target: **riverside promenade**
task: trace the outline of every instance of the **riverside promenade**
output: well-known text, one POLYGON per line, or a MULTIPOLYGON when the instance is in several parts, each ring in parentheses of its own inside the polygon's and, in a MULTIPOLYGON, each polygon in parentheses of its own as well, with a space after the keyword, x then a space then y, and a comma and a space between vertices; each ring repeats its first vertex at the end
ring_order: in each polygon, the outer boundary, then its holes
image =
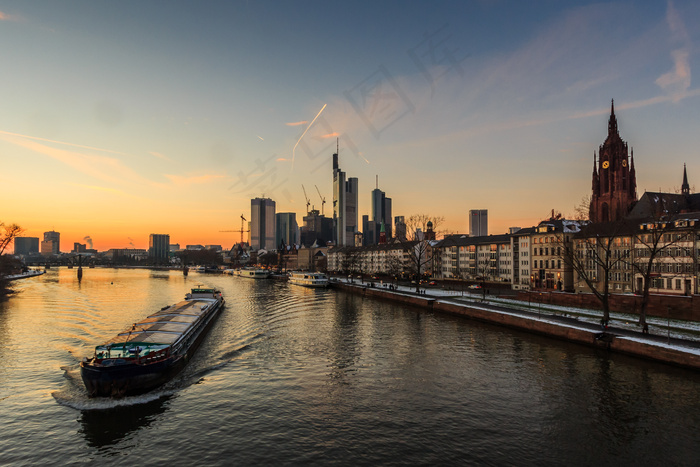
POLYGON ((462 291, 454 291, 428 287, 416 294, 415 287, 398 286, 376 282, 361 282, 357 279, 334 278, 331 283, 333 287, 365 296, 421 307, 429 310, 463 316, 467 318, 577 343, 592 347, 625 354, 686 368, 700 370, 700 323, 656 318, 648 318, 650 334, 642 334, 637 324, 638 318, 632 314, 612 313, 608 327, 603 329, 600 323, 602 311, 530 303, 506 298, 462 291))

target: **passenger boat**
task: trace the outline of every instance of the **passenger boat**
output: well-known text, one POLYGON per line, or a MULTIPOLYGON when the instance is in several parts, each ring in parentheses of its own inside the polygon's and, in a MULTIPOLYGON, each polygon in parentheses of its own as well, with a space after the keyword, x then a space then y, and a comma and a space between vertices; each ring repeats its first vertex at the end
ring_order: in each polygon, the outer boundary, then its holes
POLYGON ((81 363, 81 375, 90 397, 119 397, 144 393, 156 388, 169 380, 181 370, 200 344, 213 324, 225 302, 220 292, 213 288, 193 288, 181 302, 164 308, 142 320, 103 344, 96 347, 94 355, 90 358, 85 358, 81 363))
POLYGON ((329 279, 325 274, 314 272, 290 272, 288 281, 293 284, 308 287, 327 287, 329 283, 329 279))
POLYGON ((256 279, 267 279, 270 275, 270 271, 263 269, 238 269, 235 275, 242 277, 256 279))

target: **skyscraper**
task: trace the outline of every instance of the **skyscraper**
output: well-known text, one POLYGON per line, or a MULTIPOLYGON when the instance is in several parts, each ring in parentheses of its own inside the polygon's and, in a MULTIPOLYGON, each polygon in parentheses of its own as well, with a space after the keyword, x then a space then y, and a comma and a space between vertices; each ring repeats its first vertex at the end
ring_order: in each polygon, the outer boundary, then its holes
POLYGON ((44 255, 56 254, 60 254, 60 233, 54 231, 44 232, 44 241, 41 242, 41 253, 44 255))
POLYGON ((333 155, 333 208, 334 236, 336 244, 340 246, 352 246, 354 243, 354 235, 357 231, 358 221, 358 178, 352 178, 346 179, 346 173, 340 170, 338 160, 338 152, 333 155))
POLYGON ((299 243, 298 233, 299 229, 296 219, 296 213, 276 213, 276 233, 275 244, 278 248, 282 241, 287 245, 299 243))
POLYGON ((169 251, 170 239, 169 234, 150 234, 149 239, 149 243, 148 256, 156 263, 169 263, 169 251))
POLYGON ((469 237, 488 236, 488 211, 484 209, 482 210, 469 210, 469 237))
POLYGON ((16 237, 14 240, 14 255, 27 255, 39 253, 39 237, 16 237))
POLYGON ((394 221, 396 230, 395 235, 397 239, 403 240, 407 239, 406 231, 405 216, 395 216, 394 221))
POLYGON ((276 202, 268 198, 256 198, 251 200, 251 248, 254 250, 263 249, 274 250, 277 246, 275 243, 276 231, 275 214, 276 202))
POLYGON ((375 244, 379 242, 379 233, 381 229, 381 224, 383 223, 387 239, 392 237, 392 202, 391 198, 386 197, 386 193, 378 189, 378 179, 377 181, 377 187, 371 192, 371 220, 375 225, 374 230, 375 234, 371 241, 371 244, 375 244))

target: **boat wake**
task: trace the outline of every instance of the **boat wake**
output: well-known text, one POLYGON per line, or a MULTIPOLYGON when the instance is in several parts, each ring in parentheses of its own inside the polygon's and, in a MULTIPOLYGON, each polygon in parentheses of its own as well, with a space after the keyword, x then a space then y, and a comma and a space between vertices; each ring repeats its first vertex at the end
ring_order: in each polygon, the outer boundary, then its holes
POLYGON ((51 393, 58 404, 82 411, 92 411, 109 410, 117 408, 148 404, 159 399, 166 398, 177 395, 180 391, 203 381, 205 376, 220 369, 225 367, 251 348, 251 344, 244 344, 236 349, 227 351, 215 358, 208 357, 206 363, 193 361, 177 376, 159 388, 144 394, 119 398, 100 397, 90 398, 81 378, 79 364, 61 367, 64 372, 65 383, 62 388, 51 393))
POLYGON ((108 398, 104 397, 90 398, 80 376, 80 369, 79 365, 60 368, 65 371, 64 375, 66 382, 62 388, 51 393, 52 396, 58 404, 78 410, 82 411, 103 410, 108 410, 120 407, 125 407, 143 404, 147 404, 156 400, 174 395, 181 388, 177 387, 171 387, 167 384, 158 389, 142 395, 119 398, 108 398))

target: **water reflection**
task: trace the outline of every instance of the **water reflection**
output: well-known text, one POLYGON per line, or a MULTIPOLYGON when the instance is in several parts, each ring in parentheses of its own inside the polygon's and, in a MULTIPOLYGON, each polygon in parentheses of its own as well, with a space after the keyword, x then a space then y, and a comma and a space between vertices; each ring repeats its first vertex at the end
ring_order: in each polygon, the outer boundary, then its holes
POLYGON ((328 376, 331 384, 349 384, 348 373, 353 371, 361 352, 358 340, 358 306, 354 301, 355 297, 347 295, 338 295, 336 299, 336 304, 333 322, 329 338, 330 347, 328 357, 330 361, 329 366, 331 370, 328 376))
POLYGON ((150 402, 116 407, 104 410, 83 410, 79 419, 81 426, 79 431, 84 437, 89 447, 103 448, 114 445, 136 434, 137 431, 148 427, 168 410, 170 400, 173 396, 165 396, 150 402))

